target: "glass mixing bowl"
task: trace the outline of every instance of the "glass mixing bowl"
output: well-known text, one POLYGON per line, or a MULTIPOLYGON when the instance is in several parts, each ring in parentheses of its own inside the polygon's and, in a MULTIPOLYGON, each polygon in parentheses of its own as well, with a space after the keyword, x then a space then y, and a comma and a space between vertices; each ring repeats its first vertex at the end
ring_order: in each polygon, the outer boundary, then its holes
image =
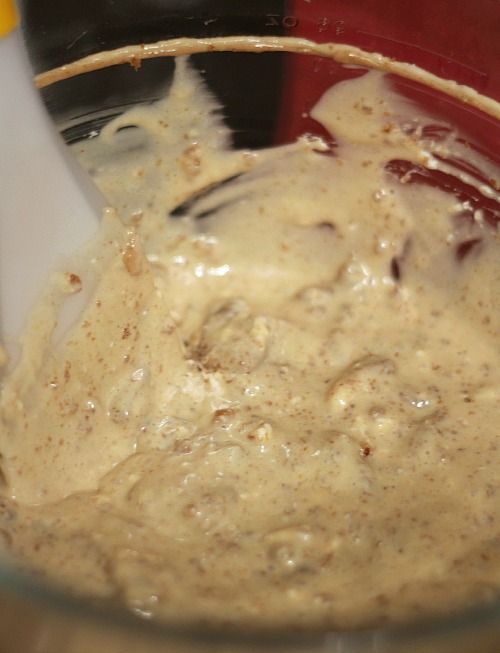
MULTIPOLYGON (((500 101, 500 1, 478 0, 472 3, 449 0, 304 0, 212 0, 88 0, 84 3, 71 0, 25 0, 20 7, 27 46, 36 74, 100 50, 182 36, 285 35, 306 37, 321 42, 345 42, 418 65, 442 77, 454 79, 500 101)), ((432 619, 402 627, 358 631, 294 633, 290 631, 259 632, 227 631, 188 624, 152 624, 119 609, 95 605, 23 576, 5 565, 0 566, 0 651, 7 653, 125 653, 249 651, 262 652, 389 653, 491 653, 500 651, 500 601, 449 617, 432 619)), ((300 133, 318 131, 318 126, 304 116, 325 88, 353 73, 331 61, 307 55, 221 53, 194 55, 193 60, 221 101, 237 147, 262 147, 291 140, 300 133)), ((50 112, 68 142, 76 142, 99 130, 106 122, 133 104, 149 102, 161 96, 168 87, 173 64, 169 58, 144 61, 138 71, 125 64, 75 77, 45 88, 42 94, 50 112)), ((498 162, 500 155, 500 126, 485 115, 411 82, 402 83, 405 93, 437 114, 457 122, 472 143, 498 162)), ((493 210, 492 224, 500 218, 493 210)))

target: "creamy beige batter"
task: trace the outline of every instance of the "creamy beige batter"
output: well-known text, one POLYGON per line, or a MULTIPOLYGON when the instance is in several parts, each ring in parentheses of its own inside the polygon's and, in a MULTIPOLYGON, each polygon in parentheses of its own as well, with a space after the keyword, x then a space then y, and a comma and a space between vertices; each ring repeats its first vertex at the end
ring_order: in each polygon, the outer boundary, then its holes
POLYGON ((353 627, 445 612, 494 598, 500 587, 499 417, 500 375, 498 234, 478 210, 470 221, 453 195, 388 173, 386 162, 401 159, 460 175, 493 200, 499 171, 449 131, 426 137, 425 125, 433 121, 397 95, 379 71, 336 85, 324 95, 312 114, 339 142, 333 154, 321 140, 305 137, 288 146, 258 152, 230 151, 228 131, 217 112, 217 104, 184 59, 178 59, 174 82, 165 101, 128 112, 108 125, 99 137, 77 146, 77 153, 115 210, 107 211, 96 239, 52 284, 26 332, 22 360, 4 381, 1 398, 1 458, 0 543, 19 565, 81 594, 120 601, 143 616, 227 624, 353 627), (62 295, 74 301, 83 292, 89 297, 81 318, 66 332, 53 334, 62 295), (184 218, 167 215, 202 189, 240 172, 241 176, 201 197, 184 218), (463 157, 493 181, 491 187, 452 166, 453 157, 463 157))

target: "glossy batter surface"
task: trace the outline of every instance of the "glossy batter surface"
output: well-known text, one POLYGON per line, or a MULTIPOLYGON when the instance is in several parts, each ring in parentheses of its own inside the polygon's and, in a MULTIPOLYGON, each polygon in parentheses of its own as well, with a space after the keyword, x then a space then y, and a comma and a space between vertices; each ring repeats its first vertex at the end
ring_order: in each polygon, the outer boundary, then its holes
POLYGON ((494 201, 497 192, 468 170, 451 167, 450 160, 460 156, 498 181, 498 170, 472 150, 467 150, 447 124, 425 130, 431 120, 396 94, 382 73, 371 72, 328 90, 311 115, 337 139, 333 150, 318 138, 302 138, 294 144, 260 152, 233 151, 216 103, 184 59, 180 59, 167 99, 116 118, 97 138, 77 146, 77 153, 111 204, 95 241, 55 281, 25 334, 23 359, 4 381, 1 398, 1 458, 0 541, 20 565, 80 593, 120 601, 144 616, 239 624, 351 627, 444 612, 493 598, 500 587, 499 405, 500 385, 498 233, 482 212, 429 184, 415 182, 397 161, 411 162, 410 170, 440 169, 459 176, 494 201), (75 302, 85 292, 83 316, 66 332, 52 337, 62 295, 75 302))

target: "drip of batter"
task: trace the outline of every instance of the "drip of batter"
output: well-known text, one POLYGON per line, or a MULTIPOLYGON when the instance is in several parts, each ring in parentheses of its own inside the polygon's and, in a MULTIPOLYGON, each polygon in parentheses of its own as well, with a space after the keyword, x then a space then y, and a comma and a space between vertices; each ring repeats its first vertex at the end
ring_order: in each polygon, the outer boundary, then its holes
MULTIPOLYGON (((0 542, 16 564, 80 594, 120 601, 142 616, 226 624, 355 627, 451 611, 495 596, 500 586, 500 540, 498 482, 498 402, 500 387, 498 234, 479 211, 469 220, 465 203, 432 185, 409 183, 415 170, 448 166, 443 159, 464 156, 464 147, 452 129, 426 135, 426 116, 396 94, 381 72, 370 72, 329 89, 311 114, 338 142, 334 152, 320 139, 303 137, 292 145, 256 152, 232 150, 215 101, 183 58, 179 59, 168 97, 154 105, 133 109, 106 126, 100 136, 74 148, 113 208, 107 211, 94 243, 78 255, 64 275, 56 275, 24 336, 22 361, 4 381, 1 397, 1 459, 0 542), (63 298, 84 289, 90 298, 79 321, 65 334, 52 334, 63 298), (404 174, 397 174, 401 160, 412 164, 404 174)), ((466 158, 491 178, 499 174, 487 160, 468 149, 466 158)), ((469 169, 467 180, 494 200, 496 191, 479 183, 469 169)))

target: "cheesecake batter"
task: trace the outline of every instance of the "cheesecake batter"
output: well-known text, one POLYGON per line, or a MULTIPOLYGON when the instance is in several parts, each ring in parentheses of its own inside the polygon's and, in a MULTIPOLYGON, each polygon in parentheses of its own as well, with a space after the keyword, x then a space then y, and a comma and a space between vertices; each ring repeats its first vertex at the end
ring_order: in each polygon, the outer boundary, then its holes
POLYGON ((18 566, 80 594, 121 603, 144 617, 249 626, 354 627, 401 621, 456 610, 497 597, 500 587, 499 403, 500 391, 500 267, 495 213, 499 173, 492 163, 465 144, 450 125, 439 124, 398 95, 382 72, 371 71, 327 90, 311 115, 335 138, 336 146, 306 135, 293 144, 256 152, 230 150, 230 136, 214 99, 184 58, 177 58, 175 77, 167 97, 151 106, 133 109, 107 125, 98 137, 74 148, 113 208, 106 211, 96 240, 55 276, 24 335, 22 361, 4 378, 0 406, 0 547, 18 566), (429 169, 460 179, 490 206, 488 211, 422 180, 429 169), (62 303, 76 301, 86 292, 83 313, 69 329, 55 329, 62 303))

